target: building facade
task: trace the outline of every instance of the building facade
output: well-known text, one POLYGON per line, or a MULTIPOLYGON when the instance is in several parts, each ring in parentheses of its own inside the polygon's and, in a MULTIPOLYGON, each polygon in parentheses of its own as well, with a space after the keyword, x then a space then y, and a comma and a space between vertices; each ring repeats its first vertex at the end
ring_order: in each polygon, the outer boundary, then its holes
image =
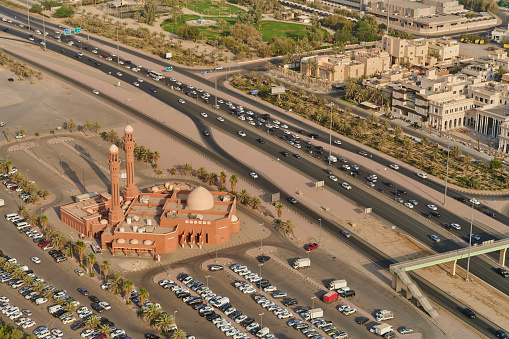
POLYGON ((113 254, 144 253, 156 254, 172 252, 185 245, 201 247, 206 244, 219 244, 229 241, 232 234, 240 231, 240 222, 236 214, 236 196, 231 194, 222 192, 211 192, 202 187, 195 187, 187 183, 168 183, 148 188, 145 192, 140 192, 134 184, 134 166, 133 147, 129 147, 133 131, 131 125, 125 128, 126 152, 127 184, 124 190, 124 196, 120 196, 119 171, 119 151, 117 146, 112 145, 109 150, 109 161, 111 180, 110 193, 104 193, 94 197, 61 207, 60 212, 62 221, 83 235, 98 238, 103 249, 109 249, 113 254))

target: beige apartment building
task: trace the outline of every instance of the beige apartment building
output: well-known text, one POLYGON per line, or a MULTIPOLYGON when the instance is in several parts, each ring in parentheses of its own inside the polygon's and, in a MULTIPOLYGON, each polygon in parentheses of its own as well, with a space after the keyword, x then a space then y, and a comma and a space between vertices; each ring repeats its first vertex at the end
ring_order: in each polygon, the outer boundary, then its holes
POLYGON ((328 55, 305 57, 301 59, 301 73, 307 76, 311 76, 315 77, 335 83, 341 83, 349 77, 358 78, 364 75, 370 76, 377 73, 381 73, 390 69, 391 64, 389 54, 379 49, 363 50, 353 52, 347 55, 332 56, 328 55))

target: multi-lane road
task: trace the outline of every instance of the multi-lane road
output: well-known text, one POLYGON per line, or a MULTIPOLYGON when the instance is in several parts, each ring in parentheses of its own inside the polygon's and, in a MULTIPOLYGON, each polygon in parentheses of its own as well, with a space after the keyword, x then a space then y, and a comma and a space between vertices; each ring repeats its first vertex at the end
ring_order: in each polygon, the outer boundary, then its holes
MULTIPOLYGON (((153 95, 162 101, 178 109, 193 119, 198 128, 202 131, 208 125, 219 128, 235 136, 239 129, 245 130, 248 135, 243 141, 253 147, 259 147, 263 151, 278 157, 282 150, 286 149, 293 154, 298 150, 290 150, 290 146, 267 136, 264 132, 246 125, 239 127, 240 122, 224 113, 211 111, 208 106, 188 99, 185 105, 178 104, 179 96, 160 89, 156 94, 149 90, 157 85, 152 85, 139 88, 153 95), (198 114, 203 111, 208 111, 209 117, 205 122, 198 114), (225 122, 219 122, 215 119, 218 113, 226 118, 225 122), (267 142, 262 145, 256 142, 256 138, 264 138, 267 142)), ((347 192, 338 185, 333 184, 330 188, 352 200, 361 206, 371 207, 383 218, 389 222, 400 227, 423 242, 433 245, 435 250, 439 252, 458 248, 458 243, 450 239, 437 244, 431 243, 428 238, 430 234, 429 225, 416 214, 389 199, 383 198, 376 192, 372 191, 362 183, 352 183, 354 188, 351 192, 347 192), (395 209, 400 212, 394 214, 395 209)), ((227 160, 230 168, 240 174, 246 176, 252 169, 238 162, 211 138, 203 137, 203 140, 214 153, 196 143, 194 147, 213 156, 218 155, 227 160)), ((283 159, 294 169, 297 165, 299 170, 311 178, 327 180, 322 165, 313 159, 305 157, 299 159, 290 157, 283 159)), ((501 283, 501 279, 483 259, 474 259, 471 266, 472 271, 507 294, 506 287, 501 283)), ((366 244, 361 239, 351 238, 349 242, 351 246, 356 248, 376 262, 386 268, 392 261, 366 244)), ((73 57, 77 50, 66 45, 57 43, 48 39, 47 47, 58 52, 62 49, 67 50, 66 55, 73 57)), ((262 176, 255 182, 267 192, 275 192, 280 191, 276 184, 262 176)), ((311 220, 316 220, 321 217, 303 205, 294 206, 307 218, 311 220)), ((340 238, 341 226, 327 221, 321 224, 330 232, 340 238)), ((112 63, 100 59, 102 71, 114 74, 118 71, 112 63)), ((122 80, 128 83, 133 82, 140 76, 123 69, 122 80)), ((177 132, 152 119, 153 126, 177 136, 177 132)), ((460 219, 441 210, 443 216, 441 222, 456 222, 460 219)), ((303 128, 310 132, 314 130, 311 126, 302 126, 302 123, 287 118, 285 120, 303 128)), ((80 61, 87 63, 88 59, 96 56, 87 53, 80 61)), ((410 197, 410 191, 407 198, 414 198, 422 204, 427 204, 422 199, 415 196, 410 197)), ((148 121, 152 118, 146 116, 140 117, 148 121)), ((25 39, 28 34, 24 30, 23 34, 25 39)), ((103 97, 108 101, 112 98, 103 97)), ((135 115, 140 112, 130 112, 135 115)), ((337 171, 338 176, 344 176, 337 171)), ((75 82, 72 78, 67 81, 75 82)), ((130 109, 125 105, 124 109, 130 109)), ((12 33, 18 32, 13 29, 12 33)), ((197 77, 202 82, 201 77, 197 77)))

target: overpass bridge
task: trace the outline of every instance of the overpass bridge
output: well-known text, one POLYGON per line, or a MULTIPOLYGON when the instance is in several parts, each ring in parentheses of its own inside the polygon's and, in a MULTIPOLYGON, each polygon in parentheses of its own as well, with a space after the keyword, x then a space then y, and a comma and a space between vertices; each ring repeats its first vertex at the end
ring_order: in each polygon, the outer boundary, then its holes
POLYGON ((496 241, 492 240, 486 241, 479 245, 475 244, 465 248, 411 260, 391 265, 389 271, 393 274, 392 287, 399 293, 402 289, 402 285, 406 286, 406 295, 407 299, 416 298, 418 307, 422 306, 427 313, 434 319, 439 316, 437 311, 425 295, 420 290, 407 273, 417 269, 445 263, 450 263, 450 273, 453 277, 456 273, 457 261, 472 256, 476 256, 496 251, 499 251, 499 265, 504 267, 507 250, 509 246, 509 238, 496 241))

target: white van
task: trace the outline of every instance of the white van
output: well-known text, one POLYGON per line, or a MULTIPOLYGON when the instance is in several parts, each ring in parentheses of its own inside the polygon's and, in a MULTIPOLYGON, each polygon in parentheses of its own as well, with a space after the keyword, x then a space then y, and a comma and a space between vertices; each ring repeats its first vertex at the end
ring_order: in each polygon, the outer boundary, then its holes
POLYGON ((64 308, 60 305, 53 305, 49 307, 47 308, 49 309, 47 309, 50 314, 52 314, 58 311, 63 309, 64 308))
POLYGON ((24 221, 25 222, 21 222, 17 224, 16 223, 16 227, 18 230, 26 226, 30 226, 30 224, 28 222, 24 221))

